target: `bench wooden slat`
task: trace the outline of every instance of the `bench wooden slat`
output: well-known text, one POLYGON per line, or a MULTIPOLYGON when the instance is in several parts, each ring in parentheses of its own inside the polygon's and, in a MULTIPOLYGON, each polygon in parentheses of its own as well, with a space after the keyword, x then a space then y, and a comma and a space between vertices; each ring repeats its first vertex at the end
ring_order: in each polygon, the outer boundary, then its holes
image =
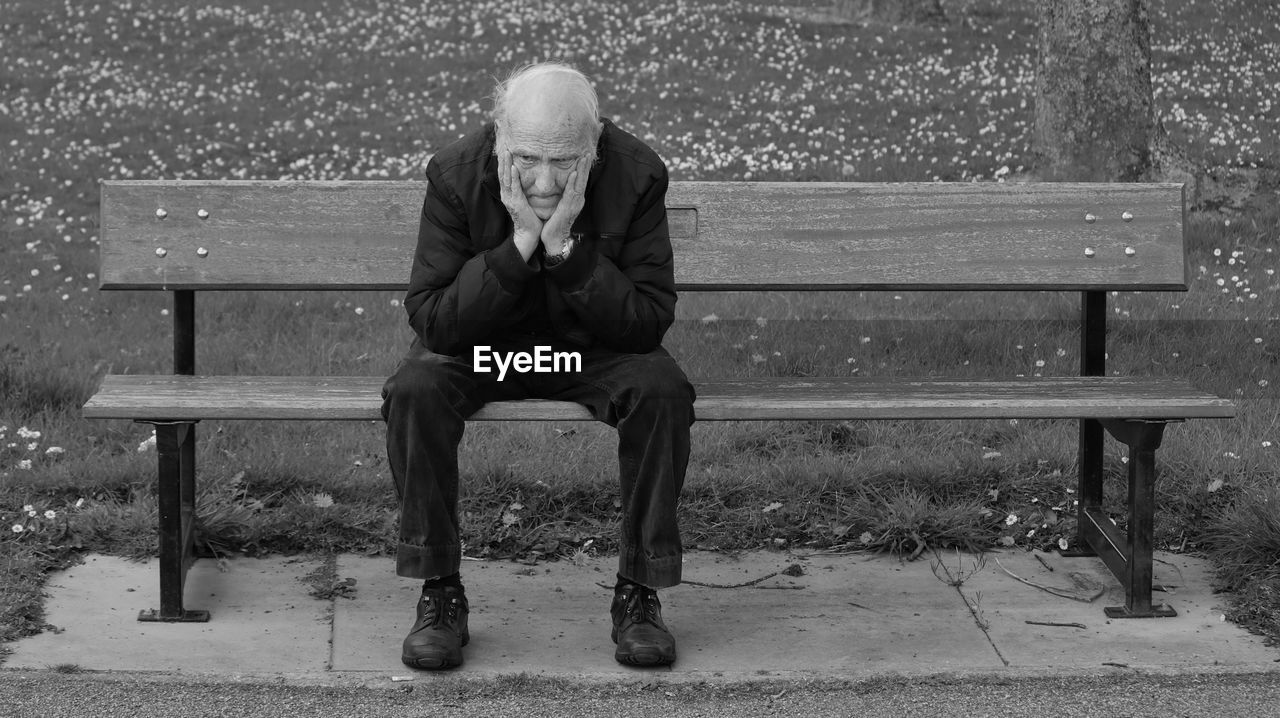
MULTIPOLYGON (((678 285, 681 290, 750 289, 940 289, 1185 290, 1188 284, 1183 242, 1183 188, 1177 184, 769 183, 673 182, 667 195, 678 285)), ((404 289, 426 183, 407 181, 156 181, 105 181, 102 194, 102 289, 404 289)))
MULTIPOLYGON (((751 378, 697 382, 696 415, 702 420, 939 419, 958 418, 1059 418, 1138 419, 1227 418, 1234 415, 1233 403, 1193 388, 1185 381, 1161 378, 1073 377, 1002 381, 980 380, 885 380, 846 378, 751 378)), ((83 410, 86 418, 116 418, 142 420, 248 419, 312 420, 380 420, 382 377, 313 377, 109 375, 83 410)), ((586 420, 591 418, 579 405, 565 402, 530 400, 488 404, 473 420, 586 420)))

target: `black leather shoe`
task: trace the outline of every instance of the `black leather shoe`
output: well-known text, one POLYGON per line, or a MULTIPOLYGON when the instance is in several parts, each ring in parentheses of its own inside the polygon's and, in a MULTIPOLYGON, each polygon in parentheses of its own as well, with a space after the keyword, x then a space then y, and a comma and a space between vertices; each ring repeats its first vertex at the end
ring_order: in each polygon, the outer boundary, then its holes
POLYGON ((612 638, 617 645, 615 657, 618 662, 635 666, 654 666, 669 665, 676 660, 675 640, 665 625, 661 616, 661 605, 655 590, 634 584, 627 584, 617 588, 611 607, 613 627, 612 638))
POLYGON ((424 589, 416 608, 417 619, 403 643, 402 654, 402 663, 414 668, 429 670, 439 670, 457 667, 463 663, 462 648, 469 642, 468 621, 469 607, 462 588, 445 587, 433 589, 424 589))

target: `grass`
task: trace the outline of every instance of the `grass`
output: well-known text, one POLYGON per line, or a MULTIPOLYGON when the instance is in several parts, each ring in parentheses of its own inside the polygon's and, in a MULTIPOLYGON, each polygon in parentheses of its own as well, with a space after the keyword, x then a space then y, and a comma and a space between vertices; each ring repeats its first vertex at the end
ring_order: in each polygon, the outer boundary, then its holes
MULTIPOLYGON (((0 555, 9 578, 0 589, 0 642, 40 629, 41 577, 87 550, 144 557, 155 552, 154 456, 145 425, 82 420, 78 409, 105 372, 165 372, 171 361, 167 297, 96 291, 98 180, 127 178, 419 178, 427 154, 481 122, 492 75, 534 58, 569 58, 598 80, 604 111, 655 146, 678 179, 845 180, 993 180, 1029 166, 1034 28, 1029 8, 1009 0, 969 0, 946 26, 832 25, 806 21, 818 4, 767 5, 744 2, 476 3, 444 10, 373 0, 307 2, 133 0, 108 6, 0 0, 0 339, 0 555)), ((1074 535, 1074 428, 1061 422, 699 423, 680 518, 689 545, 722 549, 811 546, 900 552, 1007 545, 1049 549, 1074 535)), ((1188 294, 1114 295, 1109 368, 1126 374, 1179 376, 1240 404, 1238 419, 1174 426, 1161 451, 1157 537, 1163 547, 1209 555, 1236 596, 1232 620, 1280 637, 1276 606, 1277 352, 1279 205, 1264 198, 1242 213, 1199 211, 1188 218, 1193 286, 1188 294)), ((1075 295, 832 294, 684 295, 667 345, 692 375, 1068 375, 1078 367, 1075 295)), ((200 543, 208 555, 340 550, 377 554, 392 551, 397 515, 379 424, 211 422, 200 425, 200 543)), ((617 531, 616 464, 611 430, 599 425, 477 424, 469 428, 461 454, 468 553, 532 560, 612 551, 617 531)), ((1275 173, 1280 166, 1280 129, 1269 89, 1280 84, 1280 44, 1266 33, 1280 18, 1267 2, 1154 1, 1156 100, 1169 133, 1210 173, 1275 173)), ((199 369, 212 373, 389 374, 411 338, 395 293, 242 293, 201 296, 199 369)), ((1108 446, 1108 506, 1118 510, 1126 467, 1115 444, 1108 446)))

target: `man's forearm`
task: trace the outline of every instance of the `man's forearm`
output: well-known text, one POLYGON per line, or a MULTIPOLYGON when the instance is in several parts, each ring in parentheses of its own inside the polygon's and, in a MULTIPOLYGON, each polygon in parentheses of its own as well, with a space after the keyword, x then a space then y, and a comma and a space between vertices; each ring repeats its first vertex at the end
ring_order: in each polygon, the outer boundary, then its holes
POLYGON ((451 355, 490 338, 493 334, 511 326, 519 315, 517 310, 527 282, 538 273, 522 257, 513 239, 495 248, 475 256, 465 262, 446 286, 434 289, 423 287, 416 295, 412 290, 422 282, 417 275, 411 279, 411 292, 405 299, 411 325, 424 344, 433 351, 451 355))
POLYGON ((673 322, 676 298, 669 269, 655 268, 651 273, 634 266, 629 273, 623 271, 606 258, 596 258, 591 274, 580 287, 564 293, 565 300, 580 322, 597 340, 615 350, 644 354, 660 345, 663 337, 673 322))
POLYGON ((522 259, 526 262, 528 262, 536 250, 541 240, 539 235, 535 233, 517 231, 512 234, 512 240, 522 259))

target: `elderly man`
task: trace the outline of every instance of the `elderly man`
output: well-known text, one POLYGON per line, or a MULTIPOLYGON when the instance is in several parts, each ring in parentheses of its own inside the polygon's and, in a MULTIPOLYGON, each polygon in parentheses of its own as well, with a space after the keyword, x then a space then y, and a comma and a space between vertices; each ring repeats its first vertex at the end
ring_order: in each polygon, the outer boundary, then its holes
POLYGON ((622 513, 618 575, 611 611, 616 660, 629 665, 668 665, 676 659, 675 643, 662 618, 656 590, 680 583, 682 550, 675 513, 688 459, 695 390, 660 342, 674 318, 673 258, 664 206, 669 174, 653 150, 599 115, 595 91, 585 76, 564 64, 546 63, 523 68, 495 89, 493 122, 436 153, 427 166, 428 183, 405 304, 417 340, 383 390, 389 461, 402 510, 396 573, 424 581, 414 623, 403 643, 402 661, 419 669, 442 669, 460 666, 468 639, 468 602, 460 577, 457 452, 466 419, 488 402, 532 397, 573 401, 617 430, 622 513))

